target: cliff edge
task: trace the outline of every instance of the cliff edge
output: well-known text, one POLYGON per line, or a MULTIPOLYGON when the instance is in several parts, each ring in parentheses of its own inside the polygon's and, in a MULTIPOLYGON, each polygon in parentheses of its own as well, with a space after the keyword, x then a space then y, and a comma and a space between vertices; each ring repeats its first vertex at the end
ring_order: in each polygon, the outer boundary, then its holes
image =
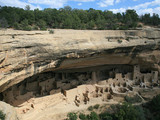
POLYGON ((20 31, 9 29, 5 30, 0 30, 0 92, 1 92, 31 76, 44 72, 49 71, 54 71, 72 69, 76 69, 90 67, 105 65, 134 65, 139 64, 143 68, 153 69, 160 72, 160 31, 156 29, 136 30, 118 30, 114 31, 108 30, 100 31, 96 30, 92 31, 86 30, 54 30, 54 34, 49 34, 49 31, 20 31))

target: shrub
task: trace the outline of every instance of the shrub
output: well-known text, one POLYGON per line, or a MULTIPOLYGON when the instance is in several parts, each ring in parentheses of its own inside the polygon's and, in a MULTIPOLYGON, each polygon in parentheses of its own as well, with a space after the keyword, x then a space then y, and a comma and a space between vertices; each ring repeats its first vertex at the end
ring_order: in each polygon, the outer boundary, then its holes
POLYGON ((49 34, 54 34, 54 30, 49 30, 49 34))
POLYGON ((68 120, 77 120, 77 116, 76 113, 70 113, 66 116, 70 119, 68 120))
POLYGON ((99 104, 95 104, 97 105, 93 106, 94 109, 98 109, 100 105, 99 104))
POLYGON ((129 41, 129 37, 127 37, 126 40, 129 41))
POLYGON ((114 116, 116 120, 145 120, 145 118, 142 119, 142 118, 141 114, 144 114, 143 109, 141 112, 139 107, 139 111, 135 109, 137 108, 133 106, 129 103, 123 103, 123 105, 121 105, 119 109, 115 115, 114 116), (140 111, 141 113, 139 113, 140 111))
POLYGON ((148 105, 149 109, 153 112, 155 112, 160 111, 160 94, 156 96, 148 103, 148 105))
POLYGON ((142 28, 143 27, 142 24, 138 24, 138 26, 136 26, 142 28))
POLYGON ((40 30, 46 31, 48 29, 45 27, 41 27, 40 30))
POLYGON ((15 30, 22 30, 21 24, 16 23, 15 22, 13 26, 15 30))
POLYGON ((23 30, 30 31, 33 29, 29 26, 25 26, 23 29, 23 30))
POLYGON ((39 29, 38 26, 33 26, 33 30, 38 30, 39 29))
POLYGON ((107 112, 103 112, 105 113, 102 113, 99 115, 101 120, 113 120, 112 115, 107 112))
POLYGON ((0 113, 0 120, 5 120, 5 115, 1 110, 0 113))
POLYGON ((13 40, 15 37, 15 35, 12 35, 13 40))
POLYGON ((142 99, 137 95, 136 95, 133 97, 125 96, 125 101, 131 103, 137 103, 142 102, 142 99))
POLYGON ((151 116, 150 120, 151 118, 155 120, 160 120, 160 95, 158 95, 156 96, 149 102, 145 105, 147 110, 149 109, 149 110, 148 114, 150 111, 150 116, 147 114, 147 117, 149 117, 151 116))
POLYGON ((89 106, 88 109, 89 111, 93 111, 93 106, 89 106))
POLYGON ((90 115, 87 115, 88 120, 100 120, 98 115, 96 114, 98 113, 93 112, 92 111, 90 115))
POLYGON ((120 39, 116 40, 119 42, 117 43, 122 43, 122 40, 118 40, 120 39))
POLYGON ((87 120, 87 118, 85 114, 81 113, 79 115, 80 120, 87 120))

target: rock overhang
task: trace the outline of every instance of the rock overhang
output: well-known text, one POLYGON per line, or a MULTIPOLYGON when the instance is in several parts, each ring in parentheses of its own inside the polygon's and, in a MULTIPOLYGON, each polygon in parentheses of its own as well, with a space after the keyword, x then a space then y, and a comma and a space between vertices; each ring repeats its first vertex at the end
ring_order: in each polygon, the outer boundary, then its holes
POLYGON ((0 65, 0 92, 4 91, 11 86, 18 83, 22 81, 26 78, 39 73, 49 71, 53 71, 67 69, 75 69, 98 66, 106 65, 121 64, 127 64, 129 65, 140 64, 145 67, 160 70, 159 66, 159 62, 160 56, 159 57, 160 41, 160 31, 141 30, 121 31, 87 31, 65 30, 55 30, 55 34, 51 35, 47 32, 43 32, 37 35, 34 31, 32 35, 20 31, 14 39, 10 38, 11 32, 1 33, 0 39, 2 39, 1 44, 0 50, 1 54, 0 65))

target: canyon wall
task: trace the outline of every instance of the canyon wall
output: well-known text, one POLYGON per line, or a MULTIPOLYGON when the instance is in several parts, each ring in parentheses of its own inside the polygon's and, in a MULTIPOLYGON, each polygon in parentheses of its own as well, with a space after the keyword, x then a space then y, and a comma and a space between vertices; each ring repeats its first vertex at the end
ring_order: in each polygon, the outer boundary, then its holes
POLYGON ((25 79, 43 72, 71 70, 74 71, 82 69, 84 72, 84 68, 100 66, 109 65, 140 65, 141 68, 146 70, 147 69, 157 71, 160 73, 160 31, 157 29, 133 30, 118 30, 114 31, 108 30, 100 31, 96 30, 92 31, 86 30, 54 30, 54 34, 49 34, 49 31, 29 31, 31 32, 23 31, 19 31, 13 30, 7 29, 9 30, 0 30, 0 92, 2 92, 14 85, 19 83, 25 79))

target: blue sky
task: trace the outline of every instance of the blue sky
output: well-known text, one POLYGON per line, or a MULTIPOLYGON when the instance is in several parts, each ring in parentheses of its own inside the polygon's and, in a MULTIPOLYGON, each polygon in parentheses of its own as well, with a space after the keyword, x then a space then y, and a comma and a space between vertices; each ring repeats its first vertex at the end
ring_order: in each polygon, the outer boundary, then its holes
POLYGON ((58 9, 68 5, 72 7, 73 8, 83 9, 87 9, 92 8, 100 10, 110 10, 114 12, 114 13, 121 12, 125 12, 126 9, 135 9, 139 15, 146 13, 152 13, 150 14, 156 13, 160 15, 160 0, 0 0, 0 5, 3 6, 11 6, 25 8, 26 5, 30 5, 31 9, 40 8, 38 9, 51 8, 56 8, 58 9))

